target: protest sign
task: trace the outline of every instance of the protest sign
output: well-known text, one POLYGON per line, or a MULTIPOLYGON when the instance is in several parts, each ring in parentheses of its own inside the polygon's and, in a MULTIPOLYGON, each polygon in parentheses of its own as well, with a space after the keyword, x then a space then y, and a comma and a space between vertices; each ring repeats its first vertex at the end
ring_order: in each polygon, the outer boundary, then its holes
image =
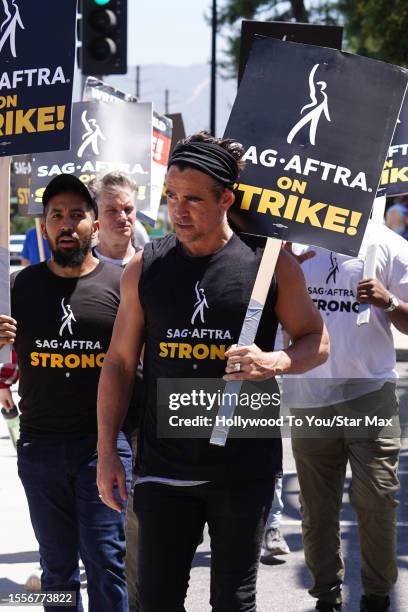
POLYGON ((388 151, 387 159, 385 163, 381 178, 381 187, 384 188, 387 196, 403 195, 408 193, 408 94, 406 94, 396 127, 392 143, 388 151))
POLYGON ((241 24, 241 32, 239 61, 238 84, 240 83, 249 55, 252 44, 256 36, 272 37, 278 39, 290 42, 295 42, 333 48, 341 50, 342 44, 342 40, 343 28, 339 26, 307 24, 296 22, 264 21, 255 21, 243 20, 241 24))
POLYGON ((28 216, 28 210, 31 176, 31 155, 23 155, 19 156, 13 156, 11 163, 11 195, 17 199, 18 209, 18 214, 24 216, 28 216))
POLYGON ((95 77, 89 76, 86 80, 82 97, 82 101, 86 102, 102 102, 110 104, 115 104, 125 102, 138 102, 138 98, 129 93, 124 92, 100 80, 95 77))
POLYGON ((152 168, 151 197, 150 206, 146 206, 138 207, 137 216, 143 221, 154 227, 157 217, 162 195, 172 139, 172 120, 165 116, 161 116, 154 112, 153 119, 153 147, 152 168))
POLYGON ((178 142, 186 137, 185 129, 182 114, 180 113, 167 114, 167 117, 172 120, 173 126, 172 137, 170 149, 170 155, 178 142))
MULTIPOLYGON (((172 122, 170 118, 160 115, 154 110, 153 117, 151 181, 150 198, 137 199, 137 217, 152 226, 154 226, 157 219, 169 155, 172 131, 172 122)), ((131 94, 123 92, 93 77, 88 77, 85 85, 83 99, 85 101, 97 101, 114 104, 128 102, 138 102, 137 98, 131 94)))
MULTIPOLYGON (((66 0, 62 3, 43 0, 32 2, 20 0, 3 0, 0 7, 0 57, 1 61, 0 82, 0 156, 1 160, 0 207, 1 220, 0 265, 1 313, 9 313, 9 235, 10 157, 14 155, 68 149, 70 144, 71 103, 75 52, 76 0, 66 0)), ((3 349, 2 357, 9 353, 8 349, 3 349)))
POLYGON ((114 106, 97 103, 81 102, 73 105, 71 150, 52 153, 44 153, 32 156, 32 174, 29 210, 30 214, 42 213, 41 197, 48 182, 56 175, 62 173, 70 173, 75 175, 86 184, 98 175, 117 170, 125 172, 139 185, 139 198, 149 199, 150 188, 151 162, 152 108, 151 103, 123 104, 119 114, 114 106))
POLYGON ((230 217, 240 231, 320 246, 352 256, 357 255, 369 216, 408 80, 408 72, 396 66, 330 49, 266 38, 255 40, 224 136, 234 138, 246 146, 246 167, 236 191, 236 202, 230 210, 230 217))
POLYGON ((18 0, 3 0, 0 10, 0 56, 2 67, 0 74, 0 155, 8 156, 25 153, 68 149, 70 140, 70 122, 75 46, 76 0, 64 0, 64 2, 51 2, 44 0, 33 2, 18 0))
MULTIPOLYGON (((170 113, 165 116, 172 121, 172 128, 170 149, 169 153, 169 157, 170 157, 174 148, 178 142, 186 137, 185 129, 182 114, 180 113, 170 113)), ((167 199, 165 194, 164 183, 164 178, 163 180, 160 204, 164 206, 167 205, 167 199)))
MULTIPOLYGON (((357 255, 378 185, 383 163, 400 109, 408 79, 408 72, 397 67, 319 47, 269 39, 255 39, 225 135, 243 143, 247 150, 244 158, 247 164, 236 190, 237 201, 229 212, 234 223, 241 231, 268 237, 255 285, 258 291, 252 293, 238 345, 251 343, 254 338, 281 245, 282 239, 318 245, 349 255, 357 255)), ((215 425, 210 438, 210 444, 225 446, 230 425, 215 425)), ((217 414, 229 420, 234 414, 237 401, 224 399, 217 414)), ((225 398, 239 396, 242 382, 233 380, 225 386, 225 398)))

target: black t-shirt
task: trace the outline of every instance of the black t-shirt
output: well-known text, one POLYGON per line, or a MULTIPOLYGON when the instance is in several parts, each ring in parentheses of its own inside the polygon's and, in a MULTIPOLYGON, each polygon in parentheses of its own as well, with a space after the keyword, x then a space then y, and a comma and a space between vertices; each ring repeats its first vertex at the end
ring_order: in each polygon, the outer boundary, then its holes
MULTIPOLYGON (((208 439, 179 439, 159 438, 157 432, 157 380, 161 378, 223 378, 226 362, 223 352, 231 345, 238 341, 263 250, 256 246, 248 246, 235 233, 227 244, 214 254, 204 257, 189 257, 173 234, 148 244, 144 248, 143 269, 139 285, 139 293, 145 317, 146 335, 144 362, 144 393, 141 430, 141 454, 140 475, 172 478, 186 480, 222 480, 269 477, 281 470, 281 439, 228 439, 225 447, 210 445, 208 439)), ((277 324, 274 308, 278 287, 273 279, 256 337, 256 344, 264 351, 273 350, 277 324)))
MULTIPOLYGON (((143 369, 142 362, 139 360, 138 366, 136 371, 133 389, 129 405, 128 411, 126 415, 121 429, 130 437, 136 436, 140 418, 142 387, 143 369)), ((118 267, 120 267, 123 271, 127 264, 122 264, 116 263, 116 259, 111 262, 105 262, 118 267)), ((92 252, 95 258, 100 259, 97 249, 93 248, 92 252)), ((133 245, 136 253, 142 251, 141 247, 133 245)))
POLYGON ((97 432, 96 413, 97 386, 104 356, 108 348, 119 303, 121 268, 100 262, 91 273, 78 278, 66 278, 54 275, 45 262, 24 269, 17 274, 12 284, 11 303, 12 316, 17 320, 17 333, 15 345, 20 371, 20 391, 21 431, 35 436, 75 438, 97 432))

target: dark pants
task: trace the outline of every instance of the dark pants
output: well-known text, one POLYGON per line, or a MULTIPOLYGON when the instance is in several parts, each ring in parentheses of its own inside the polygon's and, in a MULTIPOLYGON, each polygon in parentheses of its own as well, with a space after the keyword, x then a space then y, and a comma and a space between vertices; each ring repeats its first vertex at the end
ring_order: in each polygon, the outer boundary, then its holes
MULTIPOLYGON (((124 532, 124 512, 120 514, 104 505, 99 498, 96 483, 96 436, 90 436, 75 440, 45 440, 22 435, 18 443, 18 472, 26 493, 32 525, 38 542, 42 569, 42 589, 46 591, 75 591, 77 595, 77 605, 68 609, 82 612, 78 560, 80 555, 86 570, 90 612, 127 612, 127 593, 124 572, 125 541, 124 532)), ((124 435, 120 434, 118 441, 118 452, 124 466, 129 488, 131 477, 131 449, 124 435)), ((60 607, 51 606, 46 609, 59 611, 60 607)))
POLYGON ((140 598, 139 605, 142 612, 182 612, 188 586, 191 564, 205 524, 207 521, 211 540, 211 604, 213 612, 256 612, 256 581, 262 541, 266 521, 273 497, 275 477, 267 480, 242 481, 219 484, 211 483, 188 487, 172 486, 154 483, 145 483, 135 486, 134 507, 139 523, 138 593, 140 598))

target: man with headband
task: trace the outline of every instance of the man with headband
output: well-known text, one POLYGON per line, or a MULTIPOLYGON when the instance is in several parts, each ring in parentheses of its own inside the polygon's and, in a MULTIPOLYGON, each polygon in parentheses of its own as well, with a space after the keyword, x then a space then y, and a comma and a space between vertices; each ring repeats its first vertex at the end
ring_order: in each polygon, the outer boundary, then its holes
POLYGON ((289 255, 282 251, 260 322, 255 345, 236 347, 263 249, 246 245, 228 226, 227 212, 234 202, 234 185, 243 166, 242 158, 244 151, 240 144, 201 133, 181 141, 171 156, 166 182, 168 207, 175 233, 146 245, 143 255, 138 253, 125 271, 121 283, 121 302, 110 347, 104 362, 98 397, 99 442, 98 485, 103 500, 112 508, 119 509, 112 492, 114 485, 123 483, 124 475, 113 444, 128 404, 140 351, 144 345, 144 386, 139 465, 133 504, 140 523, 139 558, 139 605, 142 612, 183 611, 191 564, 205 523, 209 525, 212 559, 211 584, 211 606, 218 611, 255 611, 257 570, 265 523, 274 492, 275 474, 281 470, 281 440, 276 438, 229 439, 225 447, 210 446, 208 438, 162 438, 157 434, 157 379, 174 378, 174 391, 182 378, 262 381, 283 373, 301 373, 324 362, 328 354, 328 337, 320 315, 308 295, 299 266, 289 255), (284 351, 273 351, 275 332, 279 319, 293 339, 291 347, 284 351))

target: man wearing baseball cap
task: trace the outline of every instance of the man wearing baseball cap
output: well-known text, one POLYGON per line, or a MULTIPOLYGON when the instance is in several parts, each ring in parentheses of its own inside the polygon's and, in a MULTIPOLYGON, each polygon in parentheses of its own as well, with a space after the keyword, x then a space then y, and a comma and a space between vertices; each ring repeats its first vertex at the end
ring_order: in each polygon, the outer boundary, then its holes
MULTIPOLYGON (((96 485, 96 392, 103 359, 109 344, 119 302, 119 286, 121 268, 100 261, 92 255, 91 244, 98 228, 96 203, 86 186, 75 175, 56 176, 48 185, 43 194, 44 213, 42 227, 51 249, 53 259, 24 269, 13 279, 11 297, 12 317, 0 315, 0 345, 13 342, 17 351, 20 371, 21 436, 18 445, 18 471, 26 493, 34 532, 39 543, 42 570, 42 587, 43 591, 74 592, 76 602, 68 609, 82 612, 78 559, 80 555, 86 569, 90 611, 103 610, 125 612, 128 608, 126 584, 124 573, 125 542, 123 525, 124 513, 107 507, 101 502, 96 485)), ((115 493, 124 511, 131 477, 131 450, 124 435, 121 431, 117 438, 117 449, 126 474, 126 482, 115 493)))

